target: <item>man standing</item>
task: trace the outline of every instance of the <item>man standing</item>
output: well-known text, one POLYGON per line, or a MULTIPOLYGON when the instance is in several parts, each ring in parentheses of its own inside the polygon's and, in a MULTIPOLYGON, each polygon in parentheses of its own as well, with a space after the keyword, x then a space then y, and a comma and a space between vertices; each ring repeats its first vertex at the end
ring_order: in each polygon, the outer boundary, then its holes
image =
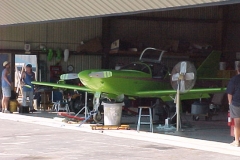
POLYGON ((239 147, 240 145, 239 139, 240 137, 240 64, 238 64, 237 68, 237 72, 238 74, 232 78, 231 79, 228 84, 227 89, 228 98, 230 113, 230 117, 234 119, 234 132, 235 140, 230 144, 237 147, 239 147))
POLYGON ((10 72, 10 62, 6 61, 3 64, 4 70, 2 72, 2 92, 3 96, 2 101, 2 112, 5 113, 11 113, 8 110, 9 98, 10 100, 11 94, 11 90, 12 84, 10 72))
POLYGON ((23 97, 22 106, 27 106, 27 97, 29 97, 29 102, 30 102, 29 104, 30 112, 34 112, 36 111, 33 107, 33 94, 34 88, 31 82, 35 80, 35 74, 36 73, 32 72, 32 66, 31 64, 27 64, 26 67, 26 71, 22 73, 21 78, 22 83, 23 81, 23 97))

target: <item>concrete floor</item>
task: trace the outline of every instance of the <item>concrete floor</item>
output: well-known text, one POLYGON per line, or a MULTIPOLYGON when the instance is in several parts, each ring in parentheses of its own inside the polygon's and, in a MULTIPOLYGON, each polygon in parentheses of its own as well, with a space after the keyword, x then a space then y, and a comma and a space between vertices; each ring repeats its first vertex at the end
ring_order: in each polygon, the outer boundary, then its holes
MULTIPOLYGON (((154 124, 154 133, 184 137, 210 141, 228 143, 232 142, 233 138, 230 134, 230 128, 227 124, 227 113, 223 112, 216 115, 218 116, 213 116, 212 120, 208 121, 205 121, 205 118, 200 116, 200 117, 199 121, 193 121, 191 115, 182 114, 181 116, 182 122, 182 127, 179 132, 178 131, 177 133, 175 129, 169 130, 164 130, 166 131, 159 129, 156 128, 160 125, 158 124, 154 124)), ((45 118, 63 120, 63 117, 60 116, 55 112, 39 111, 39 112, 28 114, 24 114, 24 116, 38 117, 42 117, 45 118)), ((129 124, 132 130, 136 130, 137 126, 137 122, 138 116, 134 116, 124 115, 122 117, 121 124, 129 124)), ((149 132, 149 125, 141 125, 140 131, 144 131, 149 132)), ((144 116, 142 120, 143 121, 147 121, 147 119, 144 120, 144 116)), ((79 116, 84 117, 84 114, 79 116)))
MULTIPOLYGON (((229 146, 222 146, 228 153, 228 154, 198 149, 194 149, 193 143, 197 143, 197 146, 203 147, 203 144, 199 141, 195 142, 189 139, 188 139, 190 146, 181 148, 179 138, 177 139, 171 136, 171 140, 165 136, 155 137, 159 134, 144 133, 146 132, 138 133, 132 130, 124 132, 112 131, 94 131, 90 132, 86 125, 82 127, 76 127, 76 125, 65 125, 62 123, 54 122, 50 119, 26 116, 0 114, 1 121, 0 126, 1 130, 0 135, 0 159, 3 160, 78 160, 82 159, 91 160, 145 160, 161 159, 176 160, 182 159, 187 160, 219 159, 224 160, 236 160, 240 158, 236 155, 238 152, 238 148, 228 148, 229 146), (166 144, 172 141, 174 144, 166 144)), ((212 147, 219 146, 223 145, 220 143, 211 143, 212 147)), ((205 142, 205 148, 208 148, 210 144, 206 145, 205 142)))
POLYGON ((129 124, 131 129, 132 130, 106 130, 102 131, 98 130, 92 130, 89 124, 85 124, 78 128, 79 124, 70 124, 63 122, 63 118, 59 116, 55 113, 43 111, 39 111, 39 112, 27 114, 21 114, 16 113, 12 114, 6 114, 0 113, 0 119, 5 120, 9 120, 17 122, 25 122, 27 123, 38 124, 34 126, 47 126, 87 132, 107 135, 111 137, 127 138, 132 139, 144 141, 166 145, 192 149, 218 153, 231 155, 240 156, 239 148, 230 146, 229 144, 234 139, 230 135, 230 129, 227 125, 227 113, 221 113, 220 112, 218 116, 214 116, 211 121, 205 121, 204 117, 200 117, 200 121, 193 121, 191 115, 182 115, 183 128, 178 133, 174 130, 165 132, 156 128, 158 125, 154 125, 154 133, 149 133, 148 131, 149 127, 146 125, 142 125, 140 133, 136 132, 136 126, 137 116, 129 116, 123 115, 122 120, 122 124, 129 124))
MULTIPOLYGON (((166 146, 171 147, 172 146, 179 149, 179 153, 174 152, 175 160, 178 154, 185 155, 180 152, 181 148, 185 148, 190 149, 185 152, 189 155, 193 153, 193 150, 202 151, 197 155, 201 155, 200 157, 204 155, 218 156, 223 157, 223 155, 240 156, 240 148, 231 146, 228 144, 232 141, 232 137, 229 134, 229 128, 226 121, 225 113, 222 113, 218 116, 214 117, 212 121, 208 121, 202 120, 202 118, 198 121, 193 121, 191 116, 184 115, 182 116, 184 127, 180 132, 171 131, 169 132, 160 132, 155 128, 154 133, 144 132, 148 130, 148 126, 142 127, 141 133, 136 132, 136 124, 135 124, 137 117, 135 116, 123 116, 122 121, 122 125, 130 122, 131 130, 92 130, 89 124, 85 124, 80 127, 79 128, 79 124, 70 124, 62 122, 63 118, 58 117, 56 113, 42 112, 36 112, 38 113, 20 115, 16 113, 17 114, 6 114, 0 113, 0 118, 2 123, 6 122, 6 126, 11 120, 14 125, 9 126, 8 128, 2 124, 1 124, 4 129, 10 134, 18 134, 18 129, 20 133, 20 131, 25 124, 27 125, 26 130, 38 129, 38 135, 42 135, 45 129, 39 130, 42 126, 46 126, 52 128, 54 133, 48 135, 50 139, 56 140, 56 142, 63 141, 67 144, 70 144, 71 137, 68 135, 62 136, 59 130, 56 134, 57 128, 63 129, 72 130, 79 132, 79 135, 87 133, 91 135, 94 133, 100 135, 96 137, 101 138, 103 135, 108 137, 108 142, 103 144, 111 143, 110 141, 117 138, 122 139, 122 138, 127 139, 126 141, 133 143, 140 140, 143 143, 148 142, 147 145, 160 146, 160 148, 166 146), (27 124, 33 124, 34 127, 28 126, 27 124)), ((5 146, 11 144, 15 142, 6 142, 5 146)), ((6 148, 8 154, 12 154, 6 148)), ((138 154, 133 154, 134 156, 138 156, 138 154)), ((37 140, 33 138, 33 142, 37 140)), ((21 149, 25 151, 26 153, 26 149, 21 149)), ((10 138, 12 136, 6 136, 10 138)), ((36 150, 31 150, 34 152, 36 150)), ((192 158, 187 156, 188 158, 192 158)))

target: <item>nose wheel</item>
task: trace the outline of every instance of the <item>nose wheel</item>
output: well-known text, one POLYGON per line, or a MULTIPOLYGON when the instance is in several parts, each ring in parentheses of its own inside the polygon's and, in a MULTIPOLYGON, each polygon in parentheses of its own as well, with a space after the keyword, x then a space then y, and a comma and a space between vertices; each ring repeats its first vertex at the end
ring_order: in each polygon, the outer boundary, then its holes
POLYGON ((93 120, 97 123, 101 121, 102 119, 102 115, 100 111, 97 111, 97 112, 93 114, 93 120))

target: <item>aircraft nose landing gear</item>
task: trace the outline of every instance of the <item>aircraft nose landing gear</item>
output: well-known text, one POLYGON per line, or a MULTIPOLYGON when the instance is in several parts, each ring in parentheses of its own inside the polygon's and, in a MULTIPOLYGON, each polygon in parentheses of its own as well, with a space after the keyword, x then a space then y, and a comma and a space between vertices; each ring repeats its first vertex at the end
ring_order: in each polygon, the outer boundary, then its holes
POLYGON ((101 93, 97 92, 94 94, 93 105, 94 105, 93 112, 94 110, 93 119, 96 123, 99 123, 102 119, 102 115, 99 109, 100 103, 100 97, 101 93))
POLYGON ((102 115, 100 111, 95 111, 95 113, 93 115, 93 120, 97 123, 99 123, 102 119, 102 115))

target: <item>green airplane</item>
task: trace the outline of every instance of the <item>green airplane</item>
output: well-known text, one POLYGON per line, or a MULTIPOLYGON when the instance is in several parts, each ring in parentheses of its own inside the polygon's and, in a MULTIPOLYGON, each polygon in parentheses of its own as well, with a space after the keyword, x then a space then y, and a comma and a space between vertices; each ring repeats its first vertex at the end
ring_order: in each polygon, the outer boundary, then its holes
MULTIPOLYGON (((163 65, 162 60, 163 54, 166 52, 164 51, 153 48, 146 48, 142 53, 139 59, 139 62, 134 62, 130 64, 125 66, 118 70, 102 69, 84 70, 77 74, 73 73, 61 75, 60 79, 65 80, 70 79, 79 78, 84 86, 80 86, 65 84, 58 83, 40 82, 34 81, 33 84, 38 85, 50 86, 54 87, 77 90, 94 93, 94 110, 98 112, 98 107, 100 104, 100 98, 106 98, 110 99, 115 102, 122 102, 125 96, 129 97, 160 98, 164 101, 172 101, 176 94, 176 90, 173 89, 171 85, 171 76, 169 73, 167 68, 163 65), (158 52, 158 54, 153 54, 152 50, 154 53, 158 52), (147 51, 150 51, 147 55, 147 51)), ((204 61, 197 70, 197 79, 207 80, 217 80, 216 75, 217 72, 221 54, 221 52, 213 51, 204 61)), ((187 91, 182 91, 180 99, 183 100, 190 99, 209 98, 211 93, 224 92, 225 88, 194 88, 187 91)), ((93 115, 94 121, 99 121, 101 118, 99 112, 93 115)))

